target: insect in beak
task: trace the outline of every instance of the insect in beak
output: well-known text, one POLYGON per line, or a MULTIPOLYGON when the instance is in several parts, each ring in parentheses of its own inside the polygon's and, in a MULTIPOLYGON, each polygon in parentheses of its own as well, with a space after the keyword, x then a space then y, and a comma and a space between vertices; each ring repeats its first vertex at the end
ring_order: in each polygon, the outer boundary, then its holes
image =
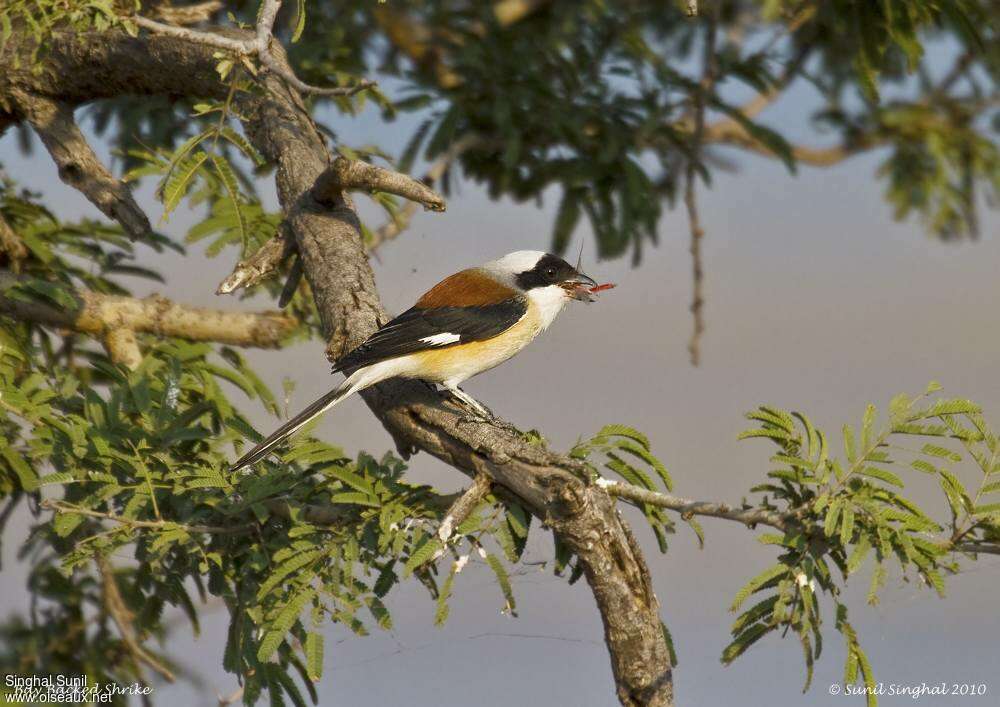
POLYGON ((578 272, 578 274, 564 281, 561 286, 567 292, 569 296, 577 300, 587 302, 592 302, 597 299, 590 293, 593 288, 598 287, 598 283, 588 276, 578 272))

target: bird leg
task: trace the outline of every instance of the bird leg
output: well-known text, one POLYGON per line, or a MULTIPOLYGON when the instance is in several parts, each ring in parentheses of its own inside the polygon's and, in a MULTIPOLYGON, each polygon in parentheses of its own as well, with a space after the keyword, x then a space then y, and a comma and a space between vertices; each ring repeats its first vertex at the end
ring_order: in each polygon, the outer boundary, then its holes
POLYGON ((486 421, 494 421, 495 417, 491 411, 457 386, 449 386, 445 385, 445 387, 452 396, 477 418, 486 421))

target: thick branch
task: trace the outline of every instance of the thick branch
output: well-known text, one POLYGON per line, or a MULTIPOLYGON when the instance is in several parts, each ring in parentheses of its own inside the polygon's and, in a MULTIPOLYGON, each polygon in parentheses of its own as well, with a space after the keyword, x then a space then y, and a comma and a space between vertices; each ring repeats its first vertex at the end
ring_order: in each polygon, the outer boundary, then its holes
POLYGON ((149 220, 133 199, 130 189, 124 182, 117 180, 99 160, 81 132, 74 119, 73 106, 37 96, 20 100, 20 107, 39 136, 57 165, 60 179, 82 193, 108 217, 120 223, 133 240, 151 235, 149 220))
MULTIPOLYGON (((141 299, 79 291, 72 293, 78 306, 66 309, 40 302, 9 298, 4 293, 23 279, 0 270, 0 312, 14 318, 53 327, 73 330, 101 338, 113 353, 116 346, 127 346, 127 340, 119 339, 109 342, 106 337, 122 330, 183 338, 196 341, 209 341, 244 347, 276 348, 297 325, 295 318, 276 312, 249 313, 231 312, 180 305, 157 295, 141 299)), ((126 362, 134 354, 121 350, 126 362)))

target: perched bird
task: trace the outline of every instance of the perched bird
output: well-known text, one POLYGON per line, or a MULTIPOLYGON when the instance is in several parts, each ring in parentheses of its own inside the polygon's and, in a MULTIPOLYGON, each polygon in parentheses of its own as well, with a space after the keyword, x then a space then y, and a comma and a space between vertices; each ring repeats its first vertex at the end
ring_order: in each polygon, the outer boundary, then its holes
POLYGON ((345 373, 346 380, 279 428, 231 466, 234 471, 254 463, 317 416, 350 395, 392 377, 418 379, 441 385, 480 417, 492 417, 484 407, 458 387, 464 381, 509 360, 549 326, 570 299, 594 301, 591 291, 598 284, 557 256, 537 251, 517 251, 491 262, 453 274, 425 293, 413 307, 388 322, 359 346, 336 362, 332 371, 345 373))

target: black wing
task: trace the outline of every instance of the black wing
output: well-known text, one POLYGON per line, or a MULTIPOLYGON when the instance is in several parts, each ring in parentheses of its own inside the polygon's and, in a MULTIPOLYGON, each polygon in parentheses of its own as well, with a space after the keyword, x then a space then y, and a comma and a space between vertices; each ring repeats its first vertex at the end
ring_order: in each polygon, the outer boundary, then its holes
POLYGON ((491 338, 500 334, 515 324, 527 312, 527 302, 522 296, 489 305, 455 307, 411 308, 387 323, 362 344, 336 362, 332 369, 349 375, 360 368, 384 360, 420 351, 447 347, 491 338))

